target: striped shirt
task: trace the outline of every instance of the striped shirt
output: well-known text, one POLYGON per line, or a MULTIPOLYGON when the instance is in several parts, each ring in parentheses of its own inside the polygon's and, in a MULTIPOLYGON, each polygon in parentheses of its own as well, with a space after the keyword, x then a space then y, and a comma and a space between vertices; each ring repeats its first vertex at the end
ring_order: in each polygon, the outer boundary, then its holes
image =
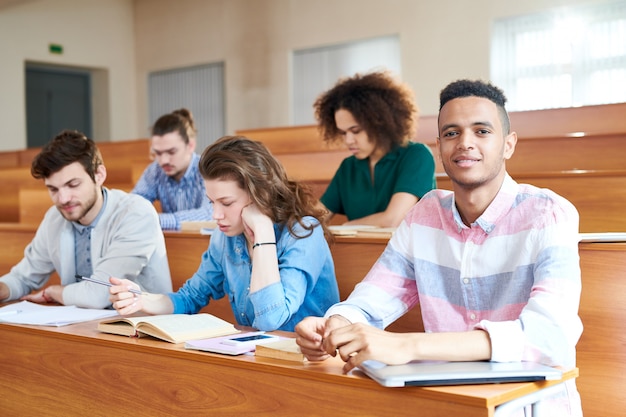
MULTIPOLYGON (((571 203, 551 191, 517 183, 507 175, 497 196, 481 216, 469 227, 464 225, 454 203, 454 195, 451 191, 435 190, 425 195, 409 213, 392 237, 384 252, 347 300, 332 307, 325 315, 340 314, 353 322, 365 322, 383 329, 419 303, 426 332, 450 332, 483 329, 490 335, 493 361, 531 361, 567 368, 575 367, 575 346, 582 332, 582 324, 578 314, 581 286, 578 250, 578 213, 571 203)), ((558 415, 579 415, 581 411, 575 384, 571 380, 567 392, 562 394, 560 403, 568 413, 558 415)))
POLYGON ((134 193, 142 196, 153 203, 156 199, 160 202, 162 213, 158 213, 162 230, 180 230, 182 221, 203 221, 212 220, 213 206, 206 196, 204 182, 200 174, 198 166, 200 156, 194 152, 187 170, 181 180, 177 181, 166 174, 156 161, 150 164, 145 170, 132 191, 134 193))

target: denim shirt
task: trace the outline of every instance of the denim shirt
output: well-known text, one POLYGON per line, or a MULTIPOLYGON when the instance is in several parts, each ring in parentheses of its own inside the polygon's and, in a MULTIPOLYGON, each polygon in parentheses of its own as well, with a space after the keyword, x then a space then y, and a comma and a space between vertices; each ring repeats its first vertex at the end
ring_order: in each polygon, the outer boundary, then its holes
MULTIPOLYGON (((249 290, 252 266, 244 235, 229 237, 217 230, 212 234, 208 250, 203 254, 199 269, 177 292, 168 294, 174 305, 174 313, 194 314, 209 303, 210 299, 219 299, 227 295, 238 324, 266 331, 278 330, 293 331, 297 323, 307 316, 322 316, 329 307, 339 301, 339 295, 331 253, 324 236, 322 227, 318 224, 310 236, 298 239, 291 235, 286 226, 274 224, 280 281, 251 294, 249 290)), ((296 223, 295 232, 299 237, 309 232, 296 223)), ((303 220, 309 224, 318 223, 316 219, 306 216, 303 220)))

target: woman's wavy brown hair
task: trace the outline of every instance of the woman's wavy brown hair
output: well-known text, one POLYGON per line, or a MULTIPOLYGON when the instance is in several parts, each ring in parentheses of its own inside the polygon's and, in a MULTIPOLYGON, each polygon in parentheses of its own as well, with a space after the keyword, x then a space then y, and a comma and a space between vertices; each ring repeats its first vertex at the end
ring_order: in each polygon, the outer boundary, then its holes
POLYGON ((291 234, 297 238, 302 238, 310 235, 316 226, 303 223, 303 216, 314 216, 322 226, 326 238, 330 239, 330 234, 323 220, 325 211, 317 206, 317 200, 313 195, 310 188, 304 184, 289 179, 283 167, 279 162, 262 143, 240 136, 224 136, 208 147, 203 151, 199 164, 199 170, 203 178, 207 180, 215 179, 236 181, 240 188, 248 192, 252 201, 256 204, 259 210, 271 218, 273 222, 287 226, 291 234), (296 223, 300 224, 308 233, 303 236, 299 236, 293 231, 296 223))

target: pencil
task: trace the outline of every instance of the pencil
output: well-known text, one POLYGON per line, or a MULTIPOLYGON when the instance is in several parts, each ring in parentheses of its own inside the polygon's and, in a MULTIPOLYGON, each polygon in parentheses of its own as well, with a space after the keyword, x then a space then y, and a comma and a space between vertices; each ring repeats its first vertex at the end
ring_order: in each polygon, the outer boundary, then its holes
MULTIPOLYGON (((102 281, 89 277, 87 277, 79 275, 75 275, 76 278, 102 285, 110 287, 114 284, 109 283, 111 282, 102 281)), ((137 295, 141 295, 143 293, 139 290, 133 289, 128 289, 128 291, 132 293, 137 295)))

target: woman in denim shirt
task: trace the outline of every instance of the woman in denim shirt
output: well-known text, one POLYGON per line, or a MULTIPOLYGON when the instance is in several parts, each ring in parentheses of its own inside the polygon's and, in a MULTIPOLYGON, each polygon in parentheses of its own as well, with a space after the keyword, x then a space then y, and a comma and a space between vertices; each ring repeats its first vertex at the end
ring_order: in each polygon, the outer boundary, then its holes
POLYGON ((242 137, 227 136, 220 139, 204 151, 199 166, 205 184, 207 195, 214 207, 213 215, 220 229, 213 232, 208 249, 203 255, 199 270, 175 293, 135 295, 127 290, 138 287, 130 281, 111 277, 111 301, 120 314, 127 315, 140 310, 149 314, 196 313, 214 299, 228 297, 238 324, 267 331, 276 330, 293 331, 296 324, 308 315, 320 316, 339 299, 332 257, 326 240, 327 230, 320 221, 324 214, 316 206, 316 200, 309 190, 288 179, 282 166, 261 143, 242 137))

